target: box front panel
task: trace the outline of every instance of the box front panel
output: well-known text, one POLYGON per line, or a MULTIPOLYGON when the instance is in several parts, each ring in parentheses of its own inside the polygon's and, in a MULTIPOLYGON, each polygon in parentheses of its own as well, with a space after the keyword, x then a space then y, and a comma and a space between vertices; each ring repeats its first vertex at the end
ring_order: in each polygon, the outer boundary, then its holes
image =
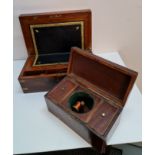
POLYGON ((47 106, 50 112, 51 112, 66 124, 77 133, 89 143, 98 151, 101 153, 105 153, 106 149, 106 145, 105 141, 104 141, 99 137, 96 135, 90 130, 82 123, 81 123, 76 119, 69 114, 69 113, 62 109, 56 104, 51 101, 51 99, 49 99, 47 95, 45 95, 45 99, 47 104, 47 106))
POLYGON ((61 77, 40 77, 24 78, 19 78, 19 81, 23 91, 25 93, 35 92, 48 91, 51 89, 59 82, 65 77, 63 76, 61 77))

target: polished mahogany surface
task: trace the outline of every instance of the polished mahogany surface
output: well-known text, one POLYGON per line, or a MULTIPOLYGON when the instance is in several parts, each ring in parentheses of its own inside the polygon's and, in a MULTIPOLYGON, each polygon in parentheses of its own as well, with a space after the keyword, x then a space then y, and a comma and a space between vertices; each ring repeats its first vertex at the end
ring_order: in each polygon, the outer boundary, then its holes
POLYGON ((47 91, 54 86, 66 75, 71 46, 76 46, 83 49, 91 49, 91 10, 76 10, 74 11, 53 12, 49 13, 25 14, 19 16, 19 18, 27 50, 28 54, 28 57, 19 77, 19 81, 24 92, 26 93, 30 92, 47 91))
POLYGON ((137 76, 137 72, 131 70, 125 67, 116 64, 96 56, 90 53, 86 52, 78 48, 72 48, 69 64, 67 76, 58 84, 50 91, 45 95, 45 97, 49 111, 53 113, 70 127, 89 143, 97 150, 102 153, 105 153, 106 149, 106 137, 111 129, 123 108, 126 100, 132 88, 137 76), (80 112, 80 107, 82 108, 80 112))

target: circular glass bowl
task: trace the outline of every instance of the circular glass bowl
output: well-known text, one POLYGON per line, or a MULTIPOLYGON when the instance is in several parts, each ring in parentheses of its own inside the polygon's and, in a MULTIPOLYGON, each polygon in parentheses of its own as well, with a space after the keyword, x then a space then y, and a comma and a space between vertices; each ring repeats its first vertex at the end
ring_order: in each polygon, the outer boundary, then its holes
POLYGON ((94 102, 93 98, 88 94, 84 92, 76 92, 70 97, 69 102, 69 106, 72 111, 79 113, 85 113, 89 111, 93 108, 94 102))

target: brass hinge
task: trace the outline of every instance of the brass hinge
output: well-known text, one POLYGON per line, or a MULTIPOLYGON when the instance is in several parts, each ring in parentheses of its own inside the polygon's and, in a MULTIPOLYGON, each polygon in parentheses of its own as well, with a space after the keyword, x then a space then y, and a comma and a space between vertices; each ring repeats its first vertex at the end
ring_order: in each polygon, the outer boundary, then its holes
POLYGON ((25 80, 20 80, 21 83, 25 83, 25 80))
POLYGON ((23 92, 24 91, 30 90, 27 88, 23 88, 23 92))

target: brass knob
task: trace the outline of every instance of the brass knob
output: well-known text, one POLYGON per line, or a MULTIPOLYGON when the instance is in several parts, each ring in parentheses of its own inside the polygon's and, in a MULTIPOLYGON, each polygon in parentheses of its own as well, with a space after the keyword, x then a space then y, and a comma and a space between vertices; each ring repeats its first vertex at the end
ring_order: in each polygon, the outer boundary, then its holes
POLYGON ((107 115, 104 113, 102 113, 102 116, 105 117, 107 115))

